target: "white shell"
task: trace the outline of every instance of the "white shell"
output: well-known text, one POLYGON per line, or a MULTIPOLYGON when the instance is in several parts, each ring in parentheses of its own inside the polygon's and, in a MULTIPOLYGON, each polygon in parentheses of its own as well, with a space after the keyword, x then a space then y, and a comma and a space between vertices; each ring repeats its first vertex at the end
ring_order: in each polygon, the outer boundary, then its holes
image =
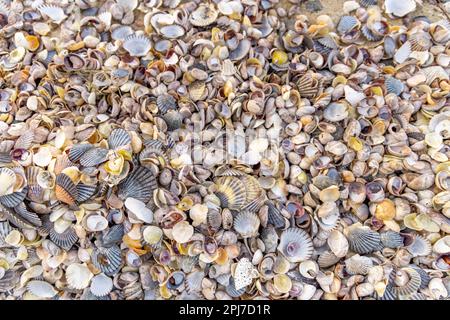
POLYGON ((411 43, 408 41, 406 41, 397 51, 394 55, 394 61, 400 64, 406 61, 409 57, 411 53, 411 43))
POLYGON ((89 231, 94 232, 105 230, 108 226, 108 221, 103 216, 96 214, 92 214, 94 215, 89 215, 86 219, 86 226, 89 231))
POLYGON ((450 236, 448 235, 444 237, 435 242, 433 246, 433 250, 435 253, 442 254, 446 254, 450 253, 450 236))
POLYGON ((185 243, 189 241, 192 236, 194 232, 194 228, 186 221, 183 221, 176 223, 172 230, 172 235, 175 241, 179 243, 185 243))
POLYGON ((143 237, 146 242, 151 245, 153 245, 158 244, 161 239, 163 235, 163 230, 156 226, 147 226, 143 231, 143 237))
POLYGON ((43 281, 35 280, 31 280, 33 281, 28 282, 27 287, 28 291, 29 291, 34 295, 40 298, 51 298, 56 295, 58 291, 56 291, 52 285, 47 282, 43 281))
POLYGON ((236 268, 234 274, 234 281, 236 290, 239 290, 246 287, 247 286, 252 283, 254 275, 258 273, 250 261, 246 258, 243 258, 237 263, 236 268))
POLYGON ((16 184, 16 179, 17 179, 15 174, 14 171, 8 168, 1 168, 0 171, 0 181, 2 182, 0 185, 0 196, 8 195, 9 194, 13 193, 15 184, 16 184))
POLYGON ((347 253, 349 249, 349 244, 347 239, 341 232, 337 230, 332 230, 328 238, 327 242, 331 250, 336 256, 342 258, 343 256, 344 258, 347 253))
POLYGON ((415 10, 416 9, 416 5, 415 0, 385 0, 385 9, 386 13, 391 14, 392 14, 398 17, 402 17, 415 10))
POLYGON ((147 207, 146 207, 145 203, 137 199, 131 198, 133 197, 128 197, 125 201, 124 203, 126 208, 138 219, 142 221, 147 223, 151 223, 153 220, 153 214, 152 210, 147 207))
POLYGON ((108 295, 111 291, 113 288, 113 280, 109 277, 105 275, 103 273, 95 276, 92 279, 90 287, 90 292, 91 290, 92 294, 98 297, 102 297, 108 295))
POLYGON ((358 106, 356 105, 364 99, 365 99, 365 95, 361 92, 359 92, 350 87, 351 86, 346 85, 344 88, 345 95, 345 99, 353 106, 358 106))
POLYGON ((80 290, 88 287, 93 275, 92 273, 86 265, 86 264, 73 263, 68 266, 66 270, 66 276, 68 284, 71 288, 80 290))
POLYGON ((193 226, 197 226, 201 224, 206 223, 207 220, 208 208, 206 205, 202 204, 195 204, 190 210, 189 216, 193 221, 193 226))
POLYGON ((33 155, 33 161, 36 165, 41 167, 45 167, 49 165, 52 158, 52 155, 50 149, 46 147, 41 147, 38 152, 33 155))

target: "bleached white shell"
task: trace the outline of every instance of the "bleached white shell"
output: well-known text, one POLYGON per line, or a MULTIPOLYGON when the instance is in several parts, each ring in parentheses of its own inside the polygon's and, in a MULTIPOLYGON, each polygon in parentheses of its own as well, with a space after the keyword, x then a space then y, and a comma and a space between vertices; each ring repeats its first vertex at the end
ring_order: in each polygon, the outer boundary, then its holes
POLYGON ((41 167, 45 167, 49 165, 52 158, 51 152, 49 148, 45 147, 41 147, 37 153, 33 155, 33 161, 36 165, 41 167))
POLYGON ((349 249, 349 244, 347 239, 341 232, 337 230, 332 230, 328 238, 327 242, 331 250, 336 256, 341 258, 345 256, 347 253, 349 249))
POLYGON ((353 106, 358 106, 356 105, 364 99, 365 99, 365 95, 361 92, 357 91, 350 87, 351 86, 346 85, 344 88, 345 95, 345 99, 353 106))
POLYGON ((108 226, 108 221, 103 216, 96 214, 87 217, 86 222, 86 226, 89 231, 94 232, 105 230, 108 226))
POLYGON ((175 241, 179 243, 185 243, 189 241, 192 236, 194 232, 194 228, 186 221, 183 221, 176 223, 172 230, 172 235, 175 241))
POLYGON ((450 253, 450 236, 448 235, 444 237, 435 242, 433 246, 433 250, 435 253, 442 254, 446 254, 450 253))
POLYGON ((391 14, 392 14, 398 17, 402 17, 415 10, 416 9, 416 5, 415 0, 385 0, 385 9, 386 13, 391 14))
POLYGON ((406 41, 397 51, 394 55, 394 58, 395 62, 400 63, 398 64, 405 62, 409 57, 411 53, 411 43, 408 41, 406 41))
POLYGON ((156 226, 148 226, 144 229, 143 233, 143 237, 144 239, 148 244, 153 245, 158 244, 161 239, 163 235, 163 230, 156 226))
POLYGON ((208 208, 206 205, 202 204, 196 204, 190 209, 190 213, 189 215, 190 217, 193 221, 193 226, 197 226, 201 224, 206 223, 207 220, 208 208))
POLYGON ((256 139, 250 142, 249 149, 249 150, 261 153, 262 152, 263 152, 267 149, 269 144, 268 139, 262 138, 258 138, 260 139, 256 139))
POLYGON ((71 288, 80 290, 88 287, 93 275, 92 273, 86 265, 86 264, 73 263, 68 266, 66 270, 66 276, 68 284, 71 288))
POLYGON ((103 273, 95 276, 92 279, 90 287, 90 291, 97 297, 101 297, 105 296, 109 294, 113 288, 113 280, 109 277, 105 275, 103 273))
POLYGON ((0 196, 8 195, 9 194, 13 193, 15 184, 16 184, 16 179, 17 179, 15 174, 14 171, 8 168, 1 168, 0 171, 0 182, 1 180, 0 187, 0 196))
POLYGON ((137 199, 131 198, 133 197, 128 197, 125 201, 124 203, 126 208, 138 219, 142 221, 147 223, 151 223, 153 220, 153 214, 152 210, 147 207, 146 207, 145 203, 137 199))
POLYGON ((31 280, 33 281, 28 282, 27 287, 28 290, 34 295, 40 298, 50 298, 56 295, 58 293, 57 292, 51 284, 45 281, 35 280, 31 280))

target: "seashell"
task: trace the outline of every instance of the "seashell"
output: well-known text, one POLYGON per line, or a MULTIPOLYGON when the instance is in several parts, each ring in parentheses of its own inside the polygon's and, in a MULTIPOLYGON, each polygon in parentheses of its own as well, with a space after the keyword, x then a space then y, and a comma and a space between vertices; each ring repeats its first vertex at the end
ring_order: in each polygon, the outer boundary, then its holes
POLYGON ((438 254, 449 254, 450 252, 450 236, 446 236, 440 239, 433 244, 433 252, 437 253, 438 254))
POLYGON ((86 152, 95 147, 91 144, 88 143, 84 144, 76 144, 71 147, 69 151, 68 156, 70 161, 75 162, 79 161, 82 155, 86 152))
POLYGON ((230 282, 225 288, 226 293, 231 297, 233 298, 237 298, 243 295, 246 291, 245 287, 241 288, 238 291, 236 288, 233 278, 230 278, 230 282))
POLYGON ((421 278, 419 273, 415 269, 411 268, 403 268, 398 270, 395 274, 394 279, 394 285, 392 289, 394 293, 398 296, 407 296, 416 292, 420 288, 421 282, 421 278))
POLYGON ((7 292, 11 290, 15 287, 19 280, 19 277, 16 271, 9 269, 10 270, 6 270, 4 275, 3 276, 0 280, 0 292, 7 292))
POLYGON ((60 233, 58 232, 53 228, 50 229, 49 236, 50 240, 58 246, 62 248, 67 251, 71 249, 74 244, 78 241, 78 237, 75 231, 72 227, 68 227, 64 232, 60 233))
POLYGON ((350 259, 345 260, 345 268, 346 272, 352 275, 367 275, 370 269, 372 268, 373 264, 372 260, 369 257, 363 256, 356 254, 349 258, 350 259))
POLYGON ((142 166, 138 166, 128 175, 126 179, 121 182, 118 186, 118 196, 124 200, 130 197, 145 203, 149 201, 153 196, 153 192, 157 187, 157 183, 152 171, 142 166))
POLYGON ((113 130, 108 138, 108 144, 109 148, 114 150, 123 146, 129 145, 131 142, 131 138, 128 132, 121 128, 118 128, 113 130))
POLYGON ((164 114, 170 110, 175 110, 177 109, 177 105, 176 101, 174 97, 168 94, 162 94, 157 97, 157 102, 158 110, 163 114, 164 114))
POLYGON ((92 294, 98 297, 103 297, 108 295, 112 290, 114 286, 113 284, 113 280, 109 277, 103 274, 99 274, 95 276, 92 279, 90 286, 90 290, 92 294))
POLYGON ((344 34, 351 31, 359 26, 360 23, 359 22, 355 17, 351 16, 342 16, 339 21, 339 22, 337 26, 337 30, 340 34, 344 34))
POLYGON ((83 153, 84 154, 80 157, 79 161, 82 166, 87 167, 93 167, 98 165, 108 160, 108 151, 107 149, 99 148, 92 148, 83 153))
POLYGON ((76 185, 77 193, 77 202, 81 203, 86 201, 96 194, 97 190, 97 188, 94 184, 94 186, 88 185, 82 183, 78 183, 80 184, 76 185))
POLYGON ((86 228, 87 230, 92 232, 96 232, 104 230, 108 227, 108 222, 103 216, 96 214, 92 214, 87 217, 85 221, 86 228))
POLYGON ((427 51, 432 45, 432 40, 430 34, 421 30, 410 35, 408 39, 411 44, 411 47, 413 51, 427 51))
POLYGON ((148 53, 151 48, 151 42, 146 36, 142 35, 130 34, 132 35, 129 35, 125 38, 123 43, 123 47, 131 56, 136 57, 140 57, 144 56, 148 53))
POLYGON ((218 16, 218 12, 214 7, 214 5, 210 4, 200 4, 197 8, 197 9, 192 12, 189 18, 190 23, 194 26, 197 27, 205 27, 215 22, 218 16))
POLYGON ((376 6, 378 4, 378 0, 360 0, 359 2, 361 6, 368 8, 368 7, 372 6, 376 6))
POLYGON ((360 254, 366 254, 377 250, 380 246, 380 235, 376 232, 367 227, 360 226, 356 225, 353 225, 347 229, 347 237, 349 244, 350 250, 360 254))
POLYGON ((384 247, 391 248, 396 248, 403 247, 404 245, 404 241, 402 236, 397 232, 389 230, 389 231, 384 232, 380 233, 380 240, 384 247))
POLYGON ((166 26, 162 26, 158 31, 166 38, 171 39, 175 39, 181 37, 185 34, 185 32, 184 28, 178 25, 168 25, 166 26))
POLYGON ((102 246, 105 247, 110 247, 115 244, 122 240, 124 233, 124 226, 121 224, 117 225, 115 225, 110 228, 103 234, 102 239, 102 246))
POLYGON ((125 207, 138 219, 142 221, 147 223, 151 223, 153 220, 153 211, 147 207, 146 207, 145 203, 138 199, 133 198, 131 197, 127 197, 124 203, 125 207))
POLYGON ((425 238, 419 235, 414 235, 413 237, 412 235, 411 243, 404 247, 415 257, 420 256, 426 256, 430 254, 432 250, 432 247, 430 242, 425 238))
POLYGON ((345 257, 347 253, 349 248, 349 244, 346 238, 342 233, 337 230, 332 230, 327 240, 328 245, 335 256, 340 258, 345 257))
POLYGON ((287 293, 291 290, 292 286, 292 282, 290 278, 287 275, 283 274, 278 274, 276 275, 275 275, 273 280, 274 284, 274 286, 281 294, 287 293))
MULTIPOLYGON (((238 291, 246 287, 252 283, 253 282, 253 278, 256 271, 253 266, 251 262, 246 258, 241 258, 238 262, 235 269, 233 277, 234 285, 235 289, 238 291)), ((231 278, 230 281, 231 283, 231 278)))
POLYGON ((55 296, 58 293, 50 283, 44 281, 36 280, 32 280, 27 283, 27 290, 31 292, 34 296, 41 298, 51 298, 55 296))
POLYGON ((28 192, 28 188, 27 187, 23 189, 21 190, 23 191, 15 192, 11 194, 0 196, 0 203, 4 206, 10 208, 16 207, 17 206, 21 203, 22 203, 26 196, 28 192))
POLYGON ((388 93, 392 93, 396 95, 400 95, 403 91, 404 90, 404 86, 402 82, 399 80, 392 77, 387 77, 385 81, 385 83, 386 89, 388 93))
POLYGON ((122 262, 122 254, 120 248, 115 245, 108 248, 102 248, 104 247, 97 248, 93 251, 91 259, 95 267, 108 276, 112 276, 116 274, 120 270, 122 262))
POLYGON ((438 79, 449 80, 449 76, 448 74, 442 67, 438 66, 432 66, 421 69, 418 74, 423 74, 426 78, 426 82, 429 86, 434 80, 438 79))
POLYGON ((322 268, 327 268, 332 266, 336 264, 340 259, 340 258, 335 255, 330 251, 326 251, 321 254, 320 255, 317 261, 319 266, 322 268))
POLYGON ((337 122, 343 120, 348 117, 348 109, 345 104, 339 103, 332 103, 326 107, 323 114, 325 119, 332 122, 337 122))
POLYGON ((172 235, 175 241, 182 244, 187 242, 190 240, 194 233, 194 228, 186 221, 181 221, 174 225, 173 229, 172 230, 172 235))
POLYGON ((244 238, 254 237, 258 232, 260 224, 260 220, 256 214, 248 211, 243 211, 238 214, 234 219, 233 224, 234 229, 244 238))
POLYGON ((221 177, 217 179, 216 184, 215 184, 217 188, 215 194, 219 198, 221 205, 221 207, 226 208, 233 210, 239 210, 245 205, 246 201, 246 195, 245 186, 243 182, 239 178, 233 177, 221 177))
POLYGON ((275 228, 280 229, 278 228, 282 228, 286 225, 285 219, 282 215, 281 212, 272 202, 268 201, 266 204, 268 208, 268 223, 272 225, 275 228))
POLYGON ((178 129, 181 128, 183 121, 183 117, 179 112, 175 111, 167 111, 163 116, 163 118, 167 126, 167 130, 169 131, 173 131, 178 129))
POLYGON ((384 7, 385 5, 385 12, 389 14, 392 14, 398 17, 402 17, 412 12, 416 9, 416 4, 414 0, 408 0, 400 2, 393 0, 385 0, 384 7))
POLYGON ((88 287, 93 275, 89 269, 85 264, 73 263, 67 267, 66 272, 66 278, 69 285, 72 289, 80 290, 88 287))
POLYGON ((3 196, 11 194, 14 192, 14 188, 16 184, 16 175, 14 171, 8 168, 3 167, 5 168, 0 168, 0 179, 2 183, 0 187, 0 196, 3 196))
POLYGON ((396 52, 394 55, 394 61, 400 64, 406 61, 409 57, 412 51, 411 42, 407 41, 396 51, 396 52))
POLYGON ((167 280, 166 285, 170 290, 174 290, 181 286, 184 282, 185 278, 185 274, 183 272, 179 271, 175 271, 170 275, 169 276, 167 280))
POLYGON ((243 59, 248 53, 250 51, 251 43, 249 40, 244 38, 244 39, 241 40, 238 45, 234 50, 230 52, 229 57, 230 60, 233 61, 239 61, 243 59))
POLYGON ((313 250, 312 241, 310 237, 304 230, 296 228, 290 228, 282 232, 280 239, 280 243, 277 249, 291 262, 299 262, 307 260, 312 256, 313 250))
POLYGON ((74 205, 78 195, 77 187, 67 175, 63 173, 60 173, 56 178, 55 194, 57 199, 62 202, 70 205, 74 205))
POLYGON ((67 17, 62 8, 56 6, 50 5, 42 5, 38 7, 38 10, 43 14, 49 18, 54 22, 59 24, 60 23, 67 17))

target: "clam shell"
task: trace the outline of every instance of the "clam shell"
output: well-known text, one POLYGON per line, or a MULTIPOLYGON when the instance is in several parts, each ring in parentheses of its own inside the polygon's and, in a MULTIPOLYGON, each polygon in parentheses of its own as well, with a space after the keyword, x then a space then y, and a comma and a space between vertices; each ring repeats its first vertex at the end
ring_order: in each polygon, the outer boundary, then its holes
POLYGON ((117 128, 113 130, 108 138, 108 144, 109 148, 114 150, 120 147, 128 145, 131 143, 131 138, 127 131, 121 128, 117 128))
POLYGON ((367 227, 354 226, 349 228, 348 235, 347 235, 349 243, 350 249, 355 252, 361 254, 365 254, 370 253, 378 249, 379 249, 381 241, 380 235, 376 232, 367 227))
POLYGON ((78 196, 78 191, 76 186, 72 181, 69 176, 63 173, 60 173, 56 178, 55 194, 57 199, 62 202, 71 205, 75 204, 75 202, 78 196))
POLYGON ((336 264, 340 259, 340 258, 336 256, 333 252, 329 251, 325 251, 319 256, 317 261, 320 267, 323 268, 327 268, 332 266, 336 264))
POLYGON ((358 26, 359 24, 359 22, 355 17, 351 16, 342 16, 339 21, 338 25, 337 26, 337 31, 341 34, 343 34, 352 30, 358 26))
POLYGON ((421 256, 425 256, 429 255, 432 251, 432 247, 430 241, 420 235, 413 235, 412 238, 412 243, 405 247, 414 257, 421 256))
POLYGON ((194 228, 186 221, 181 221, 174 225, 173 229, 172 230, 172 235, 175 241, 182 244, 187 242, 190 240, 194 233, 194 228))
POLYGON ((16 184, 16 176, 14 171, 8 168, 0 168, 0 181, 1 179, 2 183, 0 186, 0 196, 3 196, 8 195, 13 193, 15 184, 16 184))
POLYGON ((189 292, 196 292, 200 290, 202 281, 204 279, 205 275, 203 271, 196 271, 186 275, 185 282, 186 290, 189 292))
POLYGON ((169 111, 163 115, 163 118, 165 122, 167 125, 167 130, 169 131, 173 131, 179 129, 182 125, 183 121, 183 117, 179 112, 175 111, 169 111))
POLYGON ((365 256, 361 256, 357 254, 346 260, 345 261, 346 272, 352 275, 367 275, 370 269, 373 265, 373 263, 371 259, 365 256))
POLYGON ((125 38, 123 43, 123 47, 131 56, 138 57, 144 56, 148 53, 151 48, 151 42, 146 36, 142 35, 131 34, 125 38))
POLYGON ((158 96, 156 101, 158 108, 159 111, 163 114, 164 114, 170 110, 176 110, 177 108, 177 103, 175 99, 172 95, 167 94, 163 94, 158 96))
POLYGON ((129 36, 131 36, 134 32, 134 30, 129 26, 125 26, 121 25, 113 29, 111 33, 111 38, 114 40, 124 40, 129 36))
POLYGON ((95 267, 108 276, 112 276, 119 272, 122 262, 122 254, 120 248, 115 245, 108 248, 103 247, 97 248, 93 251, 91 259, 95 267))
POLYGON ((409 57, 412 51, 411 44, 409 41, 406 41, 396 52, 394 55, 394 61, 400 64, 406 61, 409 57))
POLYGON ((392 231, 381 232, 380 237, 381 243, 382 243, 384 247, 391 248, 396 248, 403 247, 404 245, 403 238, 400 234, 400 233, 393 231, 392 231))
POLYGON ((226 208, 233 210, 238 210, 242 208, 246 203, 246 191, 244 183, 237 177, 225 176, 217 179, 215 184, 217 188, 215 194, 219 198, 221 205, 221 207, 226 208))
POLYGON ((290 228, 282 232, 280 239, 280 243, 277 249, 285 256, 287 260, 294 263, 304 261, 309 259, 312 255, 313 251, 313 247, 311 238, 308 233, 301 229, 297 228, 290 228))
POLYGON ((285 219, 282 215, 280 210, 270 201, 269 200, 266 204, 268 208, 268 223, 278 229, 284 227, 286 223, 285 219))
POLYGON ((113 280, 109 277, 103 274, 98 274, 92 278, 91 284, 90 286, 90 290, 92 294, 98 297, 102 297, 106 296, 112 291, 113 287, 113 280))
POLYGON ((446 236, 440 239, 433 244, 433 252, 437 253, 438 254, 449 254, 450 252, 450 236, 446 236))
POLYGON ((145 203, 138 199, 132 198, 133 197, 129 197, 125 200, 124 204, 127 209, 138 219, 142 221, 147 223, 151 223, 153 220, 153 211, 146 206, 145 203))
POLYGON ((129 176, 118 185, 118 195, 121 199, 125 199, 129 197, 133 197, 133 198, 146 203, 151 200, 153 196, 153 192, 157 187, 157 183, 152 171, 144 167, 140 166, 135 168, 129 176))
POLYGON ((328 245, 335 256, 340 258, 345 257, 347 253, 349 248, 349 244, 346 238, 340 231, 336 230, 332 230, 327 240, 328 245))
POLYGON ((249 51, 251 46, 251 42, 247 39, 246 40, 245 38, 241 40, 236 48, 237 49, 232 50, 229 55, 229 59, 233 61, 239 61, 243 59, 247 55, 249 51))
POLYGON ((93 148, 88 150, 80 157, 79 161, 82 166, 87 167, 93 167, 98 165, 108 160, 108 151, 107 149, 99 148, 93 148))
POLYGON ((162 229, 156 226, 147 226, 143 231, 143 237, 146 242, 151 245, 155 245, 159 243, 160 243, 161 239, 162 239, 163 235, 162 229))
POLYGON ((392 0, 385 0, 384 4, 386 13, 391 14, 392 14, 398 17, 402 17, 415 10, 416 8, 416 4, 414 0, 406 0, 402 1, 392 0))
POLYGON ((2 278, 0 278, 0 292, 7 292, 13 289, 19 281, 19 277, 16 271, 9 269, 10 270, 6 270, 2 278))
POLYGON ((71 249, 74 244, 78 241, 78 237, 75 231, 72 227, 68 227, 63 233, 59 233, 53 228, 51 228, 49 232, 49 236, 50 240, 58 246, 62 248, 67 251, 71 249))
POLYGON ((83 144, 76 144, 71 147, 68 154, 69 160, 75 162, 79 161, 83 154, 95 147, 91 144, 87 143, 83 144))
POLYGON ((243 211, 238 214, 234 219, 233 226, 236 231, 244 238, 255 236, 258 232, 260 224, 260 220, 256 214, 248 211, 243 211))
POLYGON ((430 35, 426 32, 422 31, 417 31, 419 32, 415 32, 409 36, 408 40, 410 41, 412 50, 415 51, 427 51, 432 45, 432 40, 430 35))
POLYGON ((166 283, 167 288, 171 290, 175 290, 183 284, 185 279, 185 275, 183 272, 179 271, 176 271, 171 274, 171 276, 170 274, 166 283))
POLYGON ((36 280, 32 280, 27 283, 27 290, 31 292, 34 296, 41 298, 51 298, 55 296, 58 293, 51 284, 45 281, 36 280))
POLYGON ((235 289, 239 291, 240 290, 246 287, 252 283, 253 281, 253 277, 256 270, 250 261, 246 258, 241 258, 238 262, 235 269, 233 277, 230 281, 234 281, 235 289))
POLYGON ((171 25, 163 26, 160 28, 159 27, 159 32, 166 38, 171 39, 175 39, 181 37, 185 34, 185 31, 183 27, 173 24, 175 25, 171 25))
POLYGON ((67 267, 66 272, 66 278, 68 283, 71 288, 79 290, 83 289, 88 287, 91 280, 93 276, 92 272, 89 269, 85 264, 73 263, 67 267))
POLYGON ((63 9, 57 6, 51 5, 42 5, 38 7, 38 9, 41 13, 49 18, 54 22, 56 23, 60 23, 67 17, 63 9))
POLYGON ((194 26, 199 27, 205 27, 215 22, 218 16, 218 12, 214 7, 214 5, 210 4, 200 4, 198 8, 192 12, 189 18, 190 23, 194 26))

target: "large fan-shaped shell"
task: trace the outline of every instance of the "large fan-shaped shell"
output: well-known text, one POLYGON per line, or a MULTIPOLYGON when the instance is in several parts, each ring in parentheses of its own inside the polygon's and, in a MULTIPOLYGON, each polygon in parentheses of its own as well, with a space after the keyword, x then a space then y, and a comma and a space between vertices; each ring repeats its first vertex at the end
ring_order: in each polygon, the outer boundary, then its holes
POLYGON ((358 227, 350 227, 348 233, 348 239, 350 247, 350 250, 360 254, 366 254, 379 249, 381 240, 380 235, 376 232, 367 227, 362 227, 356 226, 358 227))
POLYGON ((155 178, 151 170, 141 166, 139 166, 123 181, 119 184, 118 189, 118 195, 124 200, 129 197, 132 197, 146 203, 151 199, 153 195, 153 191, 157 188, 157 183, 155 178))
POLYGON ((216 180, 216 186, 217 188, 215 194, 220 200, 222 207, 231 209, 232 210, 238 210, 242 208, 246 203, 246 192, 244 183, 238 178, 229 176, 231 177, 221 177, 216 180))
POLYGON ((400 270, 406 272, 409 278, 409 279, 404 285, 400 286, 394 285, 393 288, 394 293, 396 293, 398 297, 399 296, 407 296, 413 293, 417 292, 421 285, 421 277, 420 275, 415 269, 411 268, 403 268, 400 270))
POLYGON ((95 185, 87 185, 82 183, 78 183, 80 184, 76 185, 77 193, 77 198, 76 200, 81 203, 89 199, 95 194, 97 190, 97 186, 95 185))
POLYGON ((311 238, 308 233, 301 229, 297 228, 289 228, 282 233, 280 239, 280 243, 278 249, 286 258, 288 260, 293 263, 308 260, 312 255, 313 251, 313 247, 311 238))
POLYGON ((423 237, 419 235, 414 235, 413 238, 412 243, 407 246, 406 247, 406 248, 414 257, 419 256, 426 256, 431 253, 432 249, 432 247, 430 241, 423 237))
POLYGON ((238 214, 234 219, 234 223, 233 224, 234 228, 242 237, 246 238, 254 236, 258 233, 258 231, 260 224, 260 220, 256 214, 248 211, 243 211, 238 214))
POLYGON ((63 173, 60 173, 56 178, 55 194, 57 199, 62 202, 71 205, 75 204, 75 202, 78 197, 78 191, 76 186, 70 178, 70 177, 63 173))
POLYGON ((320 255, 317 261, 319 266, 322 268, 327 268, 333 266, 341 259, 338 257, 332 252, 328 250, 329 251, 326 251, 321 254, 320 255))
POLYGON ((94 148, 95 147, 91 144, 87 143, 83 144, 76 144, 71 147, 68 154, 69 160, 75 162, 80 160, 80 159, 83 155, 85 153, 89 150, 94 148))
POLYGON ((21 203, 22 203, 26 196, 28 192, 28 187, 26 187, 19 191, 6 195, 0 196, 0 203, 6 207, 11 208, 15 207, 21 203))
POLYGON ((19 281, 19 276, 15 270, 9 269, 10 270, 6 270, 4 275, 3 276, 0 280, 0 292, 6 292, 12 290, 16 285, 19 281))
POLYGON ((103 247, 95 249, 91 257, 93 262, 94 266, 106 274, 111 276, 116 274, 120 269, 122 262, 122 254, 120 248, 115 245, 109 248, 103 248, 103 247))
POLYGON ((144 56, 148 53, 151 48, 151 43, 149 39, 145 36, 143 35, 137 35, 133 34, 126 37, 123 44, 124 49, 128 51, 128 53, 132 56, 139 57, 144 56))
POLYGON ((131 138, 127 131, 121 128, 118 128, 113 130, 108 138, 108 144, 109 148, 113 150, 131 143, 131 138))
POLYGON ((340 19, 340 20, 337 27, 337 31, 341 34, 345 34, 345 33, 350 31, 357 27, 359 24, 359 22, 355 17, 351 16, 342 16, 340 19))
POLYGON ((283 228, 285 225, 285 219, 282 215, 280 210, 270 201, 269 200, 266 204, 268 208, 268 223, 272 225, 276 228, 283 228))

